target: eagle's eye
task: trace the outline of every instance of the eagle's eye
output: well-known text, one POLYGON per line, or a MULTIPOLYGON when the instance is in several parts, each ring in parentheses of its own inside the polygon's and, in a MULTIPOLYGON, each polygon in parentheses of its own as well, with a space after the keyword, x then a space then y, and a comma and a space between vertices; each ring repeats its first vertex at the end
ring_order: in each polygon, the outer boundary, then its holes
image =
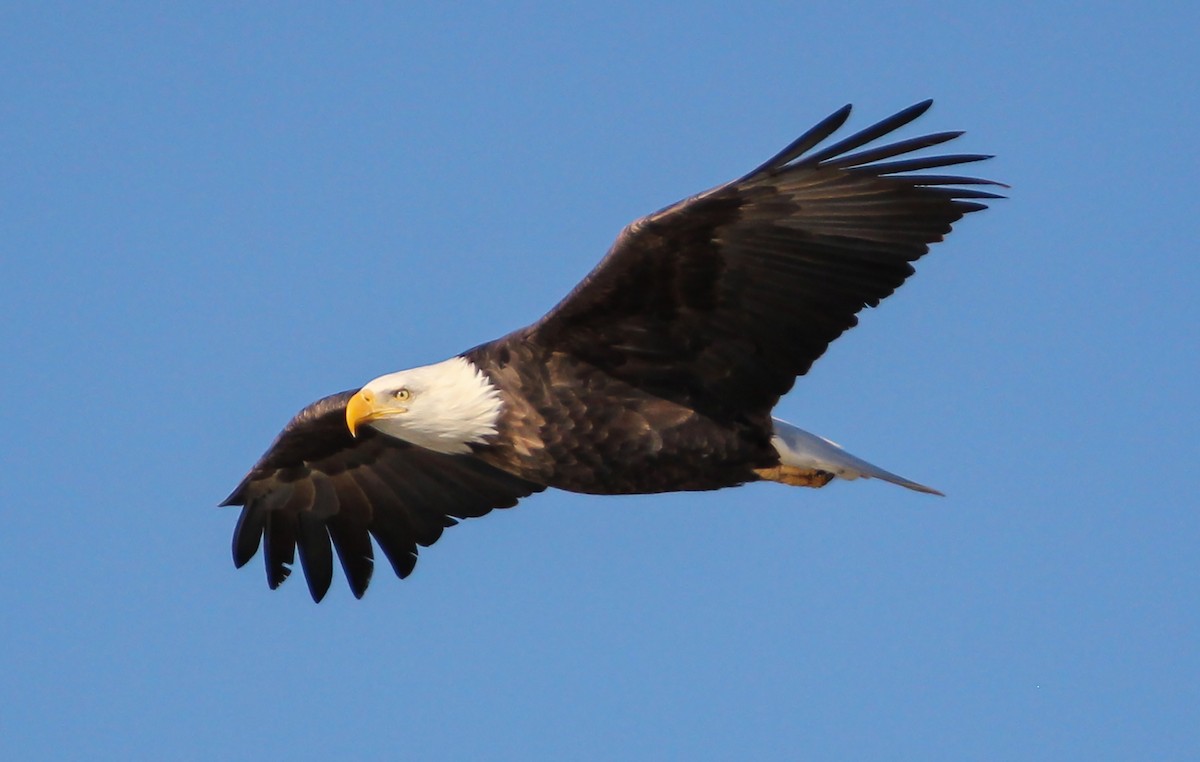
POLYGON ((411 392, 406 388, 401 388, 395 392, 394 396, 397 401, 403 402, 408 401, 411 397, 411 392))

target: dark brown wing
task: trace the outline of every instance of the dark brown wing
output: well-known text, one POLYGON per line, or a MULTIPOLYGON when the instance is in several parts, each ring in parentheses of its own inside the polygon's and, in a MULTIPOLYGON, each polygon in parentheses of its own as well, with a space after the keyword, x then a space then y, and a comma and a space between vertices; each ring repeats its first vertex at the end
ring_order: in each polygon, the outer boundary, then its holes
POLYGON ((372 535, 401 579, 413 571, 419 546, 431 546, 456 519, 482 516, 494 508, 512 507, 521 498, 545 488, 486 465, 470 455, 444 455, 361 429, 357 438, 350 436, 345 419, 345 405, 354 392, 349 390, 314 402, 289 422, 265 454, 222 505, 244 506, 233 537, 233 561, 239 569, 254 556, 262 542, 269 586, 274 590, 289 576, 297 549, 313 600, 321 601, 332 579, 333 549, 336 551, 354 595, 361 598, 370 582, 373 566, 372 535))
POLYGON ((927 100, 827 148, 808 153, 845 123, 850 106, 831 115, 770 160, 742 178, 685 200, 633 223, 623 231, 605 258, 560 304, 527 331, 528 337, 554 349, 571 353, 634 385, 720 418, 763 416, 840 334, 857 323, 856 312, 877 304, 914 272, 912 265, 965 214, 985 207, 977 201, 998 195, 954 186, 997 183, 966 177, 909 173, 982 160, 989 156, 961 155, 886 160, 953 139, 962 133, 940 133, 853 153, 849 153, 919 117, 932 103, 927 100))

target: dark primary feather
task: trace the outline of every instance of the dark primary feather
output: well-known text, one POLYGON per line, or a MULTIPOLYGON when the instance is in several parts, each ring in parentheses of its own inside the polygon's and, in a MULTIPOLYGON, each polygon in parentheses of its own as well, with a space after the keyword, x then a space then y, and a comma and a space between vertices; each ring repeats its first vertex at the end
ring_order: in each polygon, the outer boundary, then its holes
POLYGON ((840 334, 857 323, 856 314, 867 306, 876 306, 914 272, 911 266, 965 214, 983 208, 976 200, 998 197, 994 194, 957 185, 996 184, 971 177, 899 174, 980 161, 988 156, 969 154, 885 160, 955 139, 960 132, 938 133, 850 153, 918 118, 932 103, 927 100, 823 149, 811 152, 846 121, 851 107, 840 109, 748 175, 637 220, 624 230, 600 264, 540 322, 527 330, 528 339, 576 356, 629 383, 722 420, 765 418, 776 402, 840 334))
POLYGON ((262 545, 269 586, 276 589, 289 575, 298 553, 313 600, 320 601, 330 587, 335 550, 354 595, 361 598, 374 572, 372 536, 398 576, 405 577, 414 569, 419 546, 430 546, 457 519, 481 516, 493 509, 509 507, 542 487, 495 469, 470 456, 437 454, 363 429, 355 439, 346 427, 345 406, 353 391, 329 396, 305 408, 286 426, 272 446, 223 504, 244 506, 231 544, 236 567, 244 566, 262 545))

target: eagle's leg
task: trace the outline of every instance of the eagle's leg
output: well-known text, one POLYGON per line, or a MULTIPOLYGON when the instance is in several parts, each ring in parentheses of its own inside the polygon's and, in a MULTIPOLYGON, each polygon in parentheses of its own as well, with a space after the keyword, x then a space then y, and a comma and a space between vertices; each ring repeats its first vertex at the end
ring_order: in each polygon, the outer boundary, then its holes
POLYGON ((792 486, 800 486, 816 488, 822 487, 829 483, 834 477, 833 473, 819 469, 803 468, 787 465, 781 465, 769 468, 754 469, 755 473, 763 480, 773 481, 792 486))

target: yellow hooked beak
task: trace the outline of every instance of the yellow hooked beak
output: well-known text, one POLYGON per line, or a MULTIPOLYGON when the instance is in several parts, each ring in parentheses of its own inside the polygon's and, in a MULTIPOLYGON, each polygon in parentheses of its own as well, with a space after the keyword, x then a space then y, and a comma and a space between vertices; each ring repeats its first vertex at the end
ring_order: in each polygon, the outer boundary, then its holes
POLYGON ((346 419, 348 428, 352 436, 357 436, 357 430, 362 425, 378 419, 390 417, 406 412, 405 408, 377 403, 376 395, 371 390, 363 389, 352 396, 346 406, 346 419))

